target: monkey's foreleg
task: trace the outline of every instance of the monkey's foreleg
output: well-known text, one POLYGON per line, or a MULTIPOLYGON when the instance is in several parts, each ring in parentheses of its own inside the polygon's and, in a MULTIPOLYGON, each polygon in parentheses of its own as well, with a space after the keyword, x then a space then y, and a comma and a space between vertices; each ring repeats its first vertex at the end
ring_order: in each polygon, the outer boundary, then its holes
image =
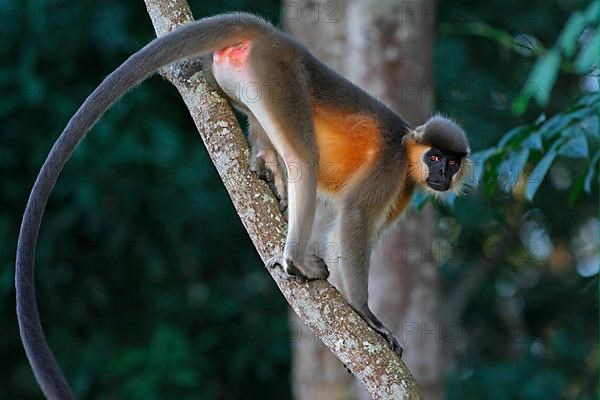
POLYGON ((370 251, 368 239, 369 235, 367 217, 360 207, 354 206, 346 206, 341 209, 338 221, 338 231, 340 255, 340 267, 345 297, 355 311, 366 321, 368 325, 382 336, 393 350, 401 357, 404 350, 393 333, 373 314, 368 305, 368 283, 370 251))

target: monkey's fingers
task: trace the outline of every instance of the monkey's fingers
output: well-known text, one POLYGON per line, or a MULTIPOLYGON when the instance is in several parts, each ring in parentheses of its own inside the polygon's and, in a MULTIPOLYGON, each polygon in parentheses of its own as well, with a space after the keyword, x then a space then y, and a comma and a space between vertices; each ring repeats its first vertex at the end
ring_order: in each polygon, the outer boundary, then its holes
POLYGON ((267 183, 269 187, 279 202, 279 208, 282 213, 286 213, 288 206, 287 198, 281 193, 282 191, 277 185, 275 175, 273 171, 265 167, 264 161, 262 159, 258 159, 254 166, 252 163, 250 170, 259 177, 258 178, 267 183))
POLYGON ((401 358, 402 358, 403 352, 403 348, 395 336, 392 332, 385 328, 380 328, 382 329, 376 329, 377 331, 388 343, 391 349, 401 358))
POLYGON ((286 215, 287 218, 287 214, 286 212, 288 208, 288 203, 286 199, 281 199, 279 202, 280 207, 279 207, 281 212, 286 215))
POLYGON ((343 366, 347 372, 347 373, 352 374, 351 370, 348 368, 346 364, 342 363, 343 366))
POLYGON ((289 279, 304 281, 309 280, 309 279, 295 264, 293 260, 287 259, 281 255, 276 255, 267 261, 266 267, 270 269, 273 268, 278 267, 282 268, 287 275, 289 279))
POLYGON ((270 170, 268 170, 265 178, 259 176, 260 179, 265 181, 268 185, 275 196, 279 203, 279 208, 282 213, 285 213, 288 207, 287 197, 285 195, 284 188, 278 187, 275 173, 270 170))
POLYGON ((303 277, 301 271, 295 266, 293 262, 287 260, 281 255, 276 255, 267 261, 266 266, 269 270, 270 269, 278 267, 282 269, 289 277, 297 278, 298 277, 303 277))
POLYGON ((271 269, 278 267, 282 268, 284 267, 284 263, 283 256, 281 255, 276 255, 272 257, 265 263, 266 268, 271 269))

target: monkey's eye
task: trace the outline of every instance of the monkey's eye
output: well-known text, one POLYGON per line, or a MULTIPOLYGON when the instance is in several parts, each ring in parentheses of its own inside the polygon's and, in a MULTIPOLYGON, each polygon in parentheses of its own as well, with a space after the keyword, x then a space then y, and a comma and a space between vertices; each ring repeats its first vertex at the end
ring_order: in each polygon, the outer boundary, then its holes
POLYGON ((449 160, 448 163, 449 166, 455 166, 457 164, 456 160, 449 160))
POLYGON ((434 162, 438 162, 440 159, 440 157, 436 155, 430 155, 430 160, 434 162))

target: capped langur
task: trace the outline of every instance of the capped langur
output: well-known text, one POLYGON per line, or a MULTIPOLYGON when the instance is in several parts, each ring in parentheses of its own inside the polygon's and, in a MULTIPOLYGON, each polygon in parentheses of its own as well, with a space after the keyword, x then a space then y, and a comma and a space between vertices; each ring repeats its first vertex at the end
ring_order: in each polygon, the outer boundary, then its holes
POLYGON ((459 190, 468 165, 469 146, 465 133, 456 123, 437 115, 414 130, 397 114, 326 66, 295 40, 252 14, 234 13, 206 18, 180 27, 166 35, 155 39, 129 58, 103 81, 84 102, 71 119, 51 150, 33 186, 21 225, 16 262, 17 311, 21 337, 35 376, 47 398, 61 400, 72 398, 71 391, 45 340, 36 303, 33 278, 36 241, 43 213, 50 193, 64 165, 79 142, 111 105, 128 91, 162 67, 182 59, 202 57, 206 79, 237 108, 247 115, 249 122, 249 138, 253 149, 251 163, 252 169, 262 177, 267 177, 288 216, 287 241, 282 253, 268 262, 268 266, 280 266, 291 276, 302 279, 328 279, 328 264, 340 269, 342 294, 357 313, 401 355, 402 349, 392 332, 377 319, 368 307, 368 278, 370 253, 379 235, 402 215, 416 186, 438 193, 459 190), (328 243, 333 244, 335 251, 327 257, 323 256, 328 243))

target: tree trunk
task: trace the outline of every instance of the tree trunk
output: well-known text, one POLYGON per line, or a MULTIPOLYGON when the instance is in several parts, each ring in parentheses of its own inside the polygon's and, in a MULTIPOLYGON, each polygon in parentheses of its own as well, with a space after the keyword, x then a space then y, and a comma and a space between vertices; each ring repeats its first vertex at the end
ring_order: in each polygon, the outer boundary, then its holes
MULTIPOLYGON (((285 0, 283 17, 286 28, 323 61, 356 84, 400 113, 413 125, 422 123, 431 115, 433 95, 432 60, 434 5, 432 0, 412 1, 319 0, 285 0)), ((394 330, 405 348, 404 359, 415 378, 425 399, 437 400, 444 398, 442 338, 439 312, 440 304, 440 290, 437 269, 432 256, 432 245, 435 235, 434 213, 431 207, 425 207, 421 212, 410 211, 399 227, 384 235, 372 258, 370 278, 370 303, 374 312, 386 325, 394 330)), ((353 379, 344 369, 296 318, 294 322, 303 331, 294 340, 293 381, 295 400, 342 399, 370 398, 363 389, 351 390, 353 379)), ((332 283, 336 285, 334 273, 332 283)))

